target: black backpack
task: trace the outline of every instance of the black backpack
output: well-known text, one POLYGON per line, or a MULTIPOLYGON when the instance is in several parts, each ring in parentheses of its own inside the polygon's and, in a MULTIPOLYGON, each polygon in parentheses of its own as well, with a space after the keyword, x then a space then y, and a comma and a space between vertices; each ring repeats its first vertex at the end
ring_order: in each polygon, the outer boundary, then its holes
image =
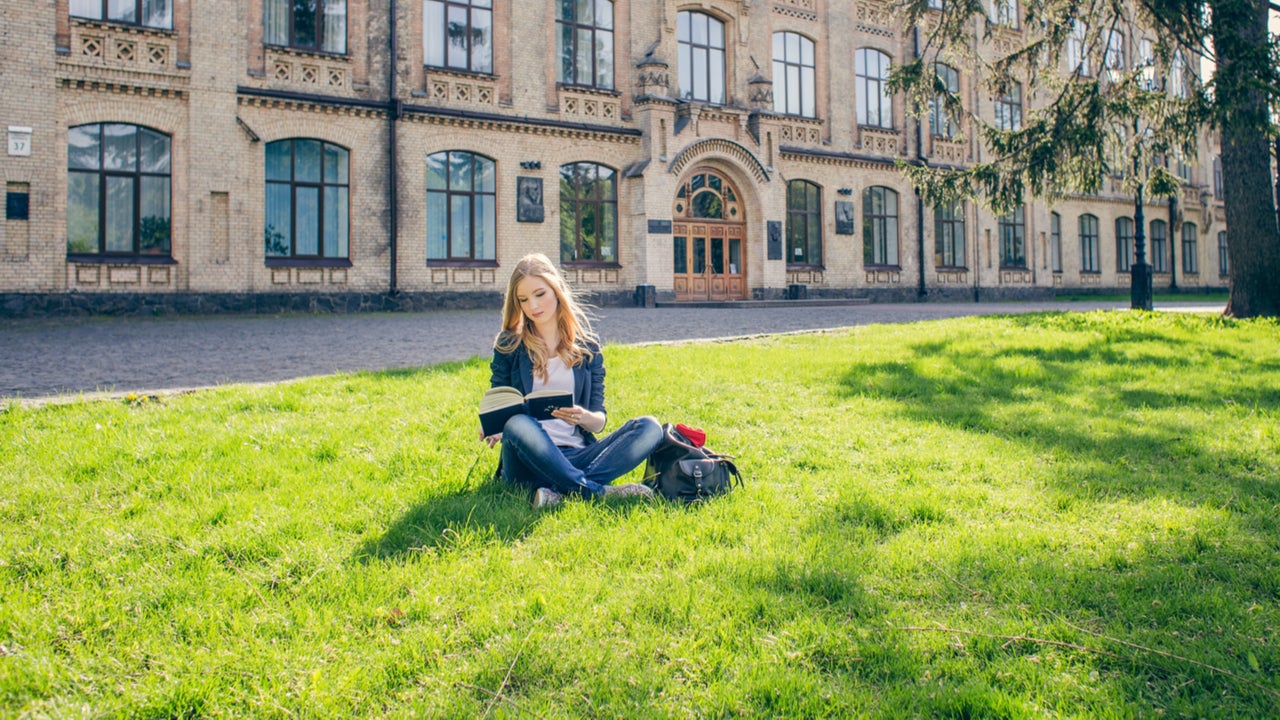
POLYGON ((649 457, 644 472, 644 483, 667 499, 694 502, 725 493, 742 483, 742 477, 731 456, 719 454, 705 447, 697 447, 672 424, 663 424, 664 439, 649 457))

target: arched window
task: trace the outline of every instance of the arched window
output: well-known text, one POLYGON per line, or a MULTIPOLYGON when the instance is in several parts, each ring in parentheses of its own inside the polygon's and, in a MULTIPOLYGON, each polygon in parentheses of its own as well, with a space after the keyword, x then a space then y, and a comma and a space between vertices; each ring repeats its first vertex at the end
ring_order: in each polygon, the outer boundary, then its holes
POLYGON ((868 266, 899 266, 898 217, 898 192, 885 187, 874 186, 866 189, 863 194, 863 218, 864 264, 868 266))
POLYGON ((586 162, 566 164, 561 167, 560 194, 561 262, 618 263, 617 243, 617 193, 616 172, 607 166, 586 162))
POLYGON ((1168 241, 1167 222, 1157 219, 1150 222, 1151 259, 1152 271, 1156 273, 1169 273, 1169 254, 1170 250, 1168 241))
POLYGON ((268 258, 345 259, 349 254, 349 151, 340 146, 319 140, 298 138, 267 143, 265 150, 266 193, 264 235, 265 253, 268 258))
POLYGON ((1184 274, 1198 274, 1198 228, 1194 223, 1184 222, 1182 228, 1182 265, 1184 274))
POLYGON ((102 20, 162 29, 173 29, 173 0, 70 0, 70 15, 74 17, 102 20))
POLYGON ((575 2, 567 1, 557 3, 559 10, 557 21, 557 47, 560 59, 559 81, 566 84, 611 89, 614 85, 614 8, 612 0, 579 0, 575 2))
MULTIPOLYGON (((950 139, 959 133, 958 123, 953 115, 947 110, 944 97, 940 94, 930 100, 929 125, 932 136, 944 139, 950 139)), ((947 92, 953 95, 959 93, 959 75, 955 69, 940 63, 935 63, 934 68, 940 81, 947 92)))
POLYGON ((705 172, 693 175, 677 192, 676 215, 685 218, 742 221, 740 200, 731 186, 715 173, 705 172))
POLYGON ((346 34, 347 30, 347 0, 264 0, 263 5, 264 14, 263 19, 264 40, 266 44, 308 50, 345 54, 347 50, 346 34))
POLYGON ((1223 277, 1228 276, 1229 264, 1227 240, 1227 235, 1225 230, 1218 233, 1218 248, 1219 270, 1219 275, 1223 277))
POLYGON ((788 32, 773 33, 773 72, 774 108, 776 112, 806 117, 816 117, 815 74, 815 54, 813 41, 796 33, 788 32))
POLYGON ((1018 5, 1017 0, 992 0, 992 17, 995 23, 1012 28, 1017 28, 1019 25, 1018 14, 1018 5))
POLYGON ((1050 256, 1052 267, 1052 272, 1059 273, 1063 272, 1062 255, 1061 226, 1061 217, 1059 213, 1054 212, 1050 214, 1050 256))
POLYGON ((1119 217, 1115 222, 1117 271, 1124 273, 1130 272, 1134 256, 1134 223, 1132 219, 1127 217, 1119 217))
POLYGON ((1023 207, 1018 207, 1010 214, 999 218, 998 227, 1000 242, 1000 264, 1001 268, 1026 269, 1024 211, 1023 207))
POLYGON ((948 206, 944 205, 935 208, 935 266, 940 267, 963 267, 967 264, 965 245, 965 208, 963 202, 948 206))
POLYGON ((424 62, 427 66, 452 68, 474 72, 493 73, 493 41, 492 0, 423 0, 423 37, 424 62))
POLYGON ((787 263, 799 265, 822 265, 822 238, 821 191, 819 185, 803 180, 793 180, 787 184, 787 218, 786 222, 787 244, 787 263))
POLYGON ((1081 271, 1088 273, 1100 272, 1100 260, 1098 218, 1090 214, 1079 215, 1078 222, 1081 262, 1081 271))
POLYGON ((855 55, 856 75, 857 119, 858 125, 865 126, 892 129, 894 125, 892 99, 888 91, 888 81, 892 62, 888 55, 875 49, 864 48, 857 51, 855 55))
POLYGON ((1021 129, 1022 111, 1022 94, 1020 82, 1011 85, 1008 92, 996 98, 995 105, 995 117, 997 129, 1008 131, 1017 131, 1021 129))
POLYGON ((484 156, 464 151, 447 151, 427 155, 427 260, 494 260, 496 256, 496 177, 494 161, 484 156))
POLYGON ((726 100, 725 85, 725 29, 722 21, 703 13, 685 11, 678 14, 679 91, 682 98, 724 105, 726 100))
POLYGON ((68 129, 68 172, 67 251, 69 255, 169 255, 171 250, 171 164, 169 136, 146 128, 127 124, 110 123, 77 126, 68 129))

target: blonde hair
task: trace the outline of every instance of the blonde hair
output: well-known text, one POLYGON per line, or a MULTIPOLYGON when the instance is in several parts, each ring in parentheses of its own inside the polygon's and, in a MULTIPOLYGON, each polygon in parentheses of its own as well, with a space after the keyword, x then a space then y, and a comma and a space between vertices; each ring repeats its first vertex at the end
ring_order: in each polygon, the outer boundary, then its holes
POLYGON ((534 372, 545 382, 548 377, 547 363, 553 354, 559 356, 566 367, 574 367, 584 361, 589 361, 594 353, 590 348, 598 345, 598 339, 592 329, 585 305, 579 302, 549 258, 540 252, 524 256, 513 269, 505 294, 502 311, 502 330, 495 339, 494 346, 499 352, 510 353, 521 347, 527 351, 533 361, 534 372), (557 300, 556 320, 561 342, 557 348, 549 348, 537 334, 532 320, 526 317, 521 308, 517 293, 517 284, 529 277, 541 279, 551 288, 557 300))

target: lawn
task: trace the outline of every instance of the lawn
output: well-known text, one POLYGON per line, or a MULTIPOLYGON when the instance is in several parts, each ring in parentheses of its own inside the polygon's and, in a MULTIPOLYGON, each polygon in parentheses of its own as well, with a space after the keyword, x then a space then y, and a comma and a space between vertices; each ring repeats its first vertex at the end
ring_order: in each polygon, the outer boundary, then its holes
POLYGON ((544 513, 491 477, 497 455, 476 438, 475 404, 487 382, 487 361, 321 378, 264 387, 233 386, 186 395, 0 408, 0 717, 1008 717, 1275 717, 1280 709, 1280 337, 1276 323, 1157 313, 1097 312, 961 319, 719 343, 607 348, 611 421, 644 412, 705 427, 711 447, 736 455, 749 480, 740 491, 696 507, 643 501, 571 502, 544 513))

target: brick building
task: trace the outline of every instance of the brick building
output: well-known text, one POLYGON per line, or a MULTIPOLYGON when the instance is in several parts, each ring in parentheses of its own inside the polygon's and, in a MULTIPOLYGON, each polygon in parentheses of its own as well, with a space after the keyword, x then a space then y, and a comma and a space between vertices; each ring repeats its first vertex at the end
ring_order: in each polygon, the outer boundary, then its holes
MULTIPOLYGON (((11 313, 67 308, 120 309, 155 303, 186 307, 382 307, 494 303, 513 261, 534 250, 559 259, 572 283, 606 305, 648 296, 663 300, 774 298, 797 294, 894 300, 1042 295, 1058 290, 1128 289, 1134 206, 1115 181, 1106 193, 995 217, 970 203, 952 209, 925 207, 893 164, 896 159, 953 166, 980 159, 984 150, 965 123, 936 108, 918 121, 884 86, 891 64, 913 57, 918 37, 898 25, 889 2, 817 0, 385 0, 53 0, 0 6, 0 117, 9 147, 0 160, 7 214, 0 228, 0 307, 11 313)), ((1157 287, 1225 287, 1225 231, 1211 138, 1205 137, 1198 157, 1179 164, 1187 183, 1178 202, 1148 206, 1148 244, 1157 287)), ((944 65, 939 75, 988 118, 1016 125, 1028 107, 1021 93, 984 98, 978 79, 944 65)), ((979 49, 997 53, 1021 40, 1016 3, 1000 2, 1002 26, 979 49)), ((1145 40, 1120 37, 1121 58, 1140 58, 1145 40)))

